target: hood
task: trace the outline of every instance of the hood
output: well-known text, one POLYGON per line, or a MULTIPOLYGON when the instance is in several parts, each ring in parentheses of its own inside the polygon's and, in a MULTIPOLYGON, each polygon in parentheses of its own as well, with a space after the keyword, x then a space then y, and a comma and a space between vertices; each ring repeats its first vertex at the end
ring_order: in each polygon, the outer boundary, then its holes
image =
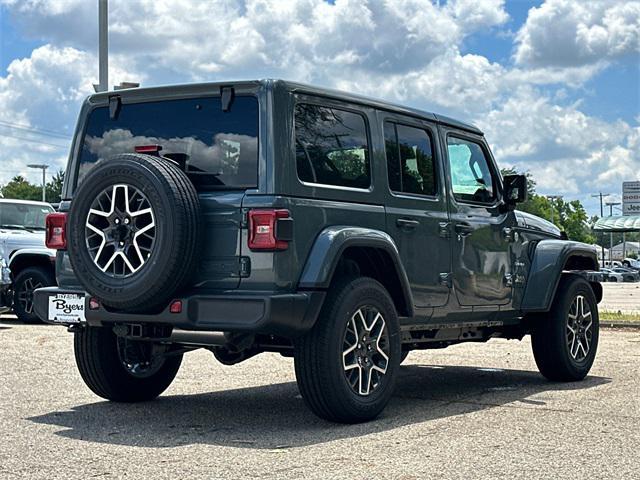
POLYGON ((45 231, 16 230, 0 229, 0 249, 4 256, 8 257, 15 250, 27 248, 41 248, 45 247, 45 231))
POLYGON ((561 237, 561 230, 554 224, 546 220, 526 212, 517 211, 516 213, 518 221, 518 225, 523 228, 547 234, 559 238, 561 237))

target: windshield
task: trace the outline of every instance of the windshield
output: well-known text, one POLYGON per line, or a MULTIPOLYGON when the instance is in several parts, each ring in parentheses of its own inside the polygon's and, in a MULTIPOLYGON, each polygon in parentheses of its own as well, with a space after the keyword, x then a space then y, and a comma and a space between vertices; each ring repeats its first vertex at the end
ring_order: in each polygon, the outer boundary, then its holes
POLYGON ((158 145, 162 147, 161 154, 178 162, 197 186, 237 188, 255 188, 257 184, 258 142, 258 102, 254 96, 237 96, 228 111, 222 111, 220 97, 215 97, 123 104, 116 119, 110 119, 108 107, 95 108, 88 119, 79 160, 78 182, 82 179, 97 161, 122 153, 133 153, 136 146, 158 145))
POLYGON ((47 214, 54 211, 52 207, 45 205, 34 205, 18 203, 3 203, 0 203, 0 228, 28 230, 45 230, 45 218, 47 214))

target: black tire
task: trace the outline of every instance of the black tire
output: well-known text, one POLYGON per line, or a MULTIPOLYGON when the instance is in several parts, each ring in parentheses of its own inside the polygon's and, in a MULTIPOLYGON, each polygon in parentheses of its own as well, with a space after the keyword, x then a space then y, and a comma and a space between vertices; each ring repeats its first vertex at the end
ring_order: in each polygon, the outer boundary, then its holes
MULTIPOLYGON (((197 192, 186 174, 168 160, 147 155, 133 154, 116 155, 99 163, 87 174, 74 197, 68 221, 69 227, 68 248, 70 260, 76 276, 87 291, 106 305, 115 309, 136 312, 153 312, 165 307, 169 302, 191 279, 195 269, 200 236, 199 205, 197 192), (103 272, 96 264, 88 247, 86 223, 92 205, 100 195, 117 185, 122 184, 144 193, 153 212, 154 240, 146 259, 138 270, 126 277, 115 277, 116 272, 103 272)), ((131 252, 133 247, 130 243, 133 233, 127 232, 126 252, 131 252)), ((122 222, 119 218, 110 218, 104 222, 111 222, 106 228, 113 228, 113 222, 122 222)), ((130 218, 131 224, 124 229, 134 227, 135 219, 130 218)), ((119 212, 111 217, 121 217, 119 212)))
POLYGON ((15 278, 13 287, 14 289, 13 308, 14 312, 20 321, 24 323, 36 323, 42 321, 35 312, 33 302, 33 293, 35 289, 55 285, 55 278, 52 271, 43 267, 28 267, 19 272, 15 278))
POLYGON ((411 351, 402 351, 401 353, 400 360, 400 364, 403 364, 406 359, 408 356, 410 352, 411 351))
MULTIPOLYGON (((371 278, 351 278, 338 279, 331 287, 319 317, 313 329, 295 342, 294 359, 297 382, 304 401, 316 415, 326 420, 343 423, 356 423, 374 419, 386 406, 394 391, 401 353, 399 326, 396 310, 392 300, 383 286, 371 278), (377 376, 377 383, 372 386, 370 378, 366 377, 366 387, 368 394, 362 395, 354 390, 360 386, 351 386, 343 365, 343 354, 349 322, 360 309, 366 309, 366 316, 381 313, 387 333, 380 332, 378 336, 383 335, 383 343, 387 350, 386 373, 377 376)), ((367 342, 374 343, 376 336, 373 332, 367 342)), ((355 374, 363 370, 356 367, 355 374)), ((370 326, 378 325, 368 321, 370 326)))
POLYGON ((535 360, 539 370, 543 376, 552 381, 575 381, 584 379, 588 373, 594 361, 597 350, 599 335, 599 319, 596 299, 593 290, 587 281, 578 276, 570 275, 562 278, 560 282, 550 311, 546 314, 535 319, 535 324, 532 334, 532 347, 535 360), (582 329, 586 331, 583 339, 581 333, 577 341, 583 345, 586 341, 589 348, 581 347, 575 343, 576 339, 570 334, 571 330, 575 330, 575 321, 570 316, 574 315, 574 306, 579 300, 581 296, 590 312, 590 316, 582 322, 582 329), (576 353, 583 354, 584 358, 572 355, 575 346, 576 353), (592 323, 589 329, 585 328, 590 318, 592 323), (589 330, 591 335, 587 343, 587 336, 589 330))
POLYGON ((74 334, 74 348, 76 363, 82 378, 87 386, 97 395, 108 400, 120 402, 136 402, 152 400, 168 388, 178 372, 182 359, 182 355, 173 355, 160 358, 152 371, 144 375, 134 374, 124 365, 118 344, 119 340, 109 327, 85 327, 74 334))

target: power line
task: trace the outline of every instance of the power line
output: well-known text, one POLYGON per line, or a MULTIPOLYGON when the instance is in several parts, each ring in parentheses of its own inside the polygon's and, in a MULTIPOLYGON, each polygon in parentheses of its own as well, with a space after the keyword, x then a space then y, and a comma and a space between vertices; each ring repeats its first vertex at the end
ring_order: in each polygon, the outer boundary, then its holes
POLYGON ((59 137, 60 138, 69 139, 72 135, 65 133, 56 131, 42 128, 33 127, 28 125, 15 123, 2 120, 0 120, 0 125, 10 128, 15 129, 26 131, 39 134, 45 136, 59 137))
POLYGON ((42 141, 18 136, 5 133, 1 134, 0 133, 0 137, 8 137, 24 141, 33 143, 37 143, 46 145, 60 148, 61 149, 67 149, 69 145, 65 145, 55 144, 51 143, 42 141))

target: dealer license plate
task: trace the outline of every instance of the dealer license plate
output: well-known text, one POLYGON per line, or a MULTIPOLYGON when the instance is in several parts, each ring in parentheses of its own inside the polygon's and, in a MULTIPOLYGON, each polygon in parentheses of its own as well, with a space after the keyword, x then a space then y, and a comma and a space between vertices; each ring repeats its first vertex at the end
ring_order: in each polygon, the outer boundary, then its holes
POLYGON ((48 319, 50 322, 61 323, 74 323, 85 322, 85 316, 84 312, 85 304, 85 295, 66 293, 49 296, 48 319))

